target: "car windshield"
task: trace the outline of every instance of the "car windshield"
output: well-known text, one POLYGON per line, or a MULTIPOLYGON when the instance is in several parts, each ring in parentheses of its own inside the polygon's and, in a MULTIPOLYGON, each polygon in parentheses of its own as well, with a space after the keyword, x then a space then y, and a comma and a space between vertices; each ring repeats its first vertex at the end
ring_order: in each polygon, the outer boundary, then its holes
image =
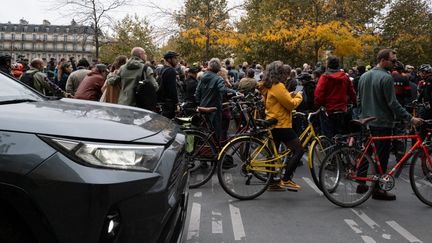
POLYGON ((0 104, 3 103, 12 103, 15 101, 40 101, 44 100, 41 96, 27 87, 13 79, 5 75, 0 73, 0 104))

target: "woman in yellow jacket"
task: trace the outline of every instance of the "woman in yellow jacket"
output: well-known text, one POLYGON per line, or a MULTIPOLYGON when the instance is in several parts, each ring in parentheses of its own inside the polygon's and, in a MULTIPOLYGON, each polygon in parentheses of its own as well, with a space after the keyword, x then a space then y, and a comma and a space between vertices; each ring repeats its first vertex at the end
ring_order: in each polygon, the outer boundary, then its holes
POLYGON ((300 141, 292 127, 292 111, 302 102, 302 96, 301 92, 295 93, 290 93, 286 88, 284 84, 285 80, 288 78, 290 69, 288 65, 284 65, 281 61, 275 61, 267 66, 264 76, 264 80, 262 92, 264 98, 266 114, 266 119, 277 119, 278 122, 272 130, 272 134, 277 148, 282 141, 285 145, 293 151, 292 156, 285 166, 285 173, 279 183, 275 182, 270 189, 286 188, 286 189, 298 191, 301 187, 292 180, 293 174, 299 163, 304 153, 304 149, 301 145, 300 141))

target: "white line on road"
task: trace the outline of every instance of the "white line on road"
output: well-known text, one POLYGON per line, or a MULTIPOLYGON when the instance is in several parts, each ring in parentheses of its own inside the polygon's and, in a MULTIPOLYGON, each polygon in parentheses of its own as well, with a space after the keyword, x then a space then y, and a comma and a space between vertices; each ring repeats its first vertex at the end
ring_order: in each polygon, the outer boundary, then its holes
POLYGON ((379 228, 380 226, 368 216, 363 212, 361 210, 357 211, 353 209, 351 209, 354 213, 355 214, 361 219, 368 225, 373 229, 375 229, 375 227, 379 228))
POLYGON ((214 176, 213 174, 211 182, 212 192, 214 192, 214 189, 215 185, 219 184, 218 178, 215 174, 214 176))
POLYGON ((358 225, 354 220, 350 219, 346 219, 344 220, 347 225, 348 223, 348 225, 355 233, 359 234, 363 233, 362 232, 358 225))
POLYGON ((246 237, 242 220, 239 208, 236 207, 231 204, 229 204, 229 207, 231 216, 233 231, 235 240, 237 241, 241 240, 246 237))
POLYGON ((212 211, 212 233, 215 234, 221 234, 223 233, 222 220, 222 213, 218 212, 212 211))
POLYGON ((314 183, 314 182, 310 180, 310 179, 306 177, 302 177, 303 180, 317 193, 321 196, 323 196, 323 194, 319 189, 314 183))
POLYGON ((362 235, 361 237, 365 243, 376 243, 376 241, 372 238, 369 236, 362 235))
POLYGON ((198 239, 199 235, 200 220, 201 210, 201 204, 193 202, 192 206, 190 219, 188 232, 187 239, 187 240, 191 240, 193 238, 198 239))
POLYGON ((406 239, 410 242, 412 243, 416 242, 417 243, 422 243, 422 241, 421 241, 405 229, 396 222, 394 221, 386 221, 387 224, 400 234, 406 239))

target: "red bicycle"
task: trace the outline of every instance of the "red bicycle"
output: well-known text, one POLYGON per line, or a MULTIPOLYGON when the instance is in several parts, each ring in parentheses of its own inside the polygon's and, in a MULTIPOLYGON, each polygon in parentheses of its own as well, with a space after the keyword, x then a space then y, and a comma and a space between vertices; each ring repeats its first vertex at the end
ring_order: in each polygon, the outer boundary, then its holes
MULTIPOLYGON (((412 188, 416 196, 425 204, 432 206, 432 162, 430 155, 432 148, 432 144, 430 140, 430 131, 423 142, 419 134, 409 135, 387 136, 373 137, 367 127, 367 123, 376 118, 367 118, 362 120, 353 121, 362 127, 368 133, 363 137, 368 139, 363 144, 362 148, 355 146, 341 146, 329 153, 324 160, 320 170, 320 180, 324 195, 333 203, 342 207, 354 207, 359 205, 367 200, 375 189, 380 189, 386 191, 390 191, 395 185, 394 174, 412 157, 409 174, 410 182, 412 188), (375 141, 386 140, 393 140, 396 139, 413 140, 412 145, 400 160, 391 168, 385 174, 381 166, 377 152, 375 141)), ((432 124, 432 120, 426 120, 425 124, 432 124)))

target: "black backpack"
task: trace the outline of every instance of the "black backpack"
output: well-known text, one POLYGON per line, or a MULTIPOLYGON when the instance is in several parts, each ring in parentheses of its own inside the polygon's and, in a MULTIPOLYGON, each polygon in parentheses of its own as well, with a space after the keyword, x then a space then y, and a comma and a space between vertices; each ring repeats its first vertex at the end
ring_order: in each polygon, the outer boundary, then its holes
POLYGON ((316 83, 313 81, 308 81, 303 84, 303 99, 301 103, 297 109, 299 111, 310 111, 314 110, 314 94, 316 87, 316 83))
POLYGON ((25 74, 24 72, 20 78, 20 82, 21 81, 32 88, 36 88, 34 86, 34 75, 38 72, 31 72, 33 73, 25 72, 25 74))
POLYGON ((148 65, 144 65, 143 70, 141 77, 141 79, 138 78, 136 82, 135 91, 135 97, 136 105, 137 107, 149 110, 154 111, 156 110, 157 100, 156 89, 153 85, 151 81, 146 77, 146 72, 149 67, 148 65))

